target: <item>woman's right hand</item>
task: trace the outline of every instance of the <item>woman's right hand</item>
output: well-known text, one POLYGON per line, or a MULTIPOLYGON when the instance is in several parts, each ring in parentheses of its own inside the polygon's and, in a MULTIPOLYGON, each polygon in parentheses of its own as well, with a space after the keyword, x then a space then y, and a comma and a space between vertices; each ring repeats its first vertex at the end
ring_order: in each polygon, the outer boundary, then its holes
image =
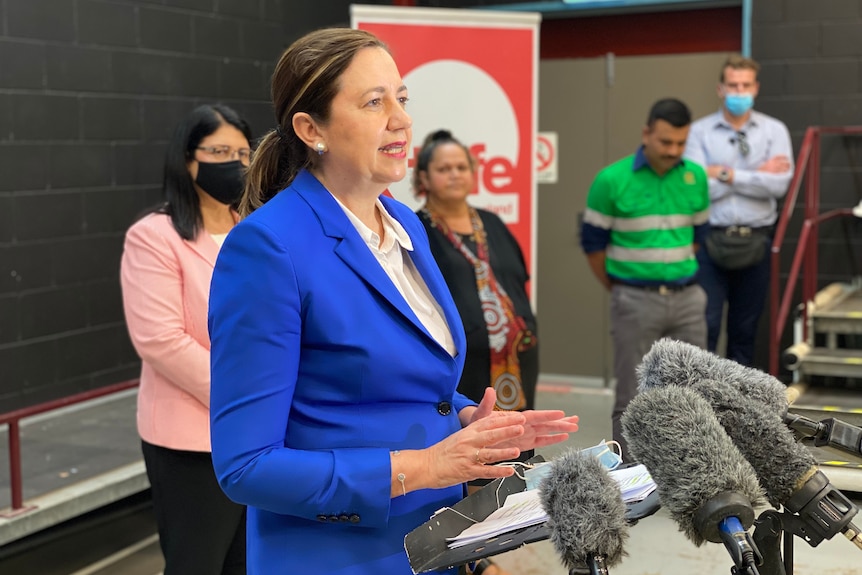
POLYGON ((492 479, 511 476, 515 471, 511 467, 487 465, 501 461, 515 459, 520 455, 520 450, 514 446, 504 447, 497 444, 509 442, 524 434, 526 417, 518 412, 497 411, 472 423, 423 451, 427 458, 428 477, 432 488, 440 488, 462 483, 476 479, 492 479))
POLYGON ((518 447, 502 447, 498 444, 512 441, 524 434, 526 418, 522 413, 497 411, 472 423, 434 445, 422 450, 407 450, 391 453, 391 496, 396 497, 410 491, 429 488, 442 488, 460 484, 477 479, 494 479, 514 475, 513 467, 489 465, 500 461, 515 459, 521 454, 518 447), (403 483, 398 476, 403 473, 403 483))

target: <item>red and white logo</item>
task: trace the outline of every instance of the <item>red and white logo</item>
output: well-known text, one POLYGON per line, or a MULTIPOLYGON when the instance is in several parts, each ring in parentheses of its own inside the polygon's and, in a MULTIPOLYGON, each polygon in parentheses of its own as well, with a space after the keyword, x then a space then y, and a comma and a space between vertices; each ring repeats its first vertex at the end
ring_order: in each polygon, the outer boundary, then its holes
POLYGON ((514 187, 514 171, 518 165, 519 134, 516 115, 506 93, 494 79, 478 66, 459 61, 443 60, 428 63, 418 67, 403 78, 411 96, 408 110, 413 120, 413 151, 409 157, 410 170, 407 178, 389 187, 393 196, 415 209, 421 207, 423 200, 415 197, 412 187, 412 171, 419 148, 428 134, 440 129, 446 129, 469 148, 477 164, 477 184, 471 204, 496 212, 506 223, 517 223, 519 219, 518 194, 514 187), (453 88, 445 91, 439 90, 440 78, 446 78, 453 88))
POLYGON ((416 150, 429 133, 445 128, 470 149, 477 161, 477 186, 470 204, 498 213, 521 245, 531 276, 536 278, 533 264, 534 210, 536 187, 536 117, 538 21, 537 15, 496 15, 492 11, 365 7, 353 6, 353 26, 372 32, 387 44, 409 91, 410 102, 407 108, 413 119, 413 151, 408 155, 410 169, 407 178, 389 187, 391 194, 415 210, 423 204, 413 193, 411 178, 416 150))

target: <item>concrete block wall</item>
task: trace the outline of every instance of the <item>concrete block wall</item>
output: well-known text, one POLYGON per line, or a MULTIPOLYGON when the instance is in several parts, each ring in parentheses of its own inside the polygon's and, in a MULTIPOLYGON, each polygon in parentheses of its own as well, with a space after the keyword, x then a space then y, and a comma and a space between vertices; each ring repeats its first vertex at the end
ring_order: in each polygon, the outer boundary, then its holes
POLYGON ((248 119, 256 136, 273 125, 269 98, 269 78, 280 53, 290 40, 283 31, 290 2, 279 0, 5 0, 0 3, 0 412, 135 377, 140 367, 123 322, 118 276, 123 234, 139 212, 159 200, 164 146, 176 121, 199 103, 219 101, 235 107, 248 119))
MULTIPOLYGON (((798 153, 807 126, 827 126, 862 125, 862 2, 855 0, 757 0, 753 3, 752 54, 762 65, 760 95, 757 108, 785 121, 793 137, 795 153, 798 153)), ((823 140, 821 170, 821 211, 854 206, 862 199, 862 137, 827 136, 823 140)), ((819 233, 820 246, 819 279, 821 284, 848 280, 852 275, 862 273, 862 226, 857 219, 830 222, 823 225, 819 233)), ((802 202, 796 205, 795 223, 801 222, 802 202)))

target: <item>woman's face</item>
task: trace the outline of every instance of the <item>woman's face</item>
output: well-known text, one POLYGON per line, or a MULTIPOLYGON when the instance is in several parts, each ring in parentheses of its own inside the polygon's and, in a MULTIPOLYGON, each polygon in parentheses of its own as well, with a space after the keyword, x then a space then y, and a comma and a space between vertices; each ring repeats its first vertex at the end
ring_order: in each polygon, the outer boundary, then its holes
POLYGON ((392 58, 384 49, 375 47, 359 50, 339 80, 340 90, 332 101, 329 121, 317 127, 328 150, 317 163, 327 184, 335 184, 353 189, 364 186, 382 188, 402 179, 407 172, 407 156, 412 137, 412 120, 405 110, 407 90, 392 58))
POLYGON ((192 158, 187 164, 192 181, 196 180, 199 169, 199 162, 221 163, 238 160, 248 167, 250 156, 250 144, 241 131, 230 124, 223 123, 216 131, 201 140, 192 158))
POLYGON ((428 170, 420 173, 420 180, 429 199, 440 201, 466 201, 467 197, 473 190, 475 183, 474 172, 467 153, 461 145, 450 142, 437 145, 428 164, 428 170))

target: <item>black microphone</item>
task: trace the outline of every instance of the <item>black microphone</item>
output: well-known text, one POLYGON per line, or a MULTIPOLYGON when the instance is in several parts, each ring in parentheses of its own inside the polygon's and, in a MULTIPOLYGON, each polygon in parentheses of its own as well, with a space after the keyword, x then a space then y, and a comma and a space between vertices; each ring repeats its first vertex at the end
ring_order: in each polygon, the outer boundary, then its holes
POLYGON ((708 402, 694 391, 683 387, 668 386, 655 388, 637 395, 629 404, 620 421, 633 458, 646 466, 657 485, 660 499, 687 538, 699 547, 706 541, 724 543, 740 573, 756 575, 761 556, 747 531, 755 521, 753 507, 765 502, 754 470, 734 445, 717 420, 708 402))
POLYGON ((550 462, 551 469, 539 484, 541 504, 549 517, 550 538, 564 565, 571 572, 588 565, 591 575, 606 575, 609 568, 619 563, 624 555, 623 545, 628 536, 628 525, 625 518, 626 508, 622 498, 620 489, 597 458, 581 454, 576 450, 571 450, 550 462))
POLYGON ((782 505, 790 511, 799 515, 804 524, 798 534, 813 547, 840 532, 862 549, 862 537, 858 527, 851 522, 859 510, 848 498, 830 483, 828 478, 818 468, 816 459, 806 447, 798 442, 780 414, 762 404, 745 400, 729 382, 703 380, 693 387, 714 407, 716 417, 725 431, 756 472, 771 504, 776 507, 782 505))

